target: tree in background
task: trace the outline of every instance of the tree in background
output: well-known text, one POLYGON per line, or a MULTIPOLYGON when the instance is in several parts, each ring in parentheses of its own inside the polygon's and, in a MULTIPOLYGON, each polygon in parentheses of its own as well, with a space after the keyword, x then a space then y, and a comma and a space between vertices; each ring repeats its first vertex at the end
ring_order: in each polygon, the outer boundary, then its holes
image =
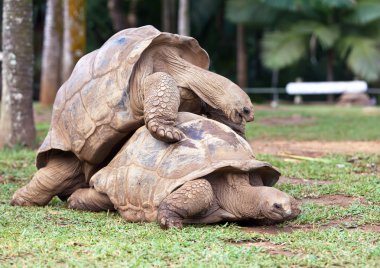
POLYGON ((189 4, 188 0, 179 0, 178 13, 178 34, 188 36, 190 35, 190 25, 189 8, 189 4))
POLYGON ((117 32, 123 29, 127 28, 127 21, 124 13, 123 10, 122 4, 123 0, 108 0, 107 4, 110 15, 111 18, 114 31, 117 32))
POLYGON ((237 39, 236 37, 237 46, 236 44, 237 50, 237 79, 238 85, 242 88, 246 88, 248 83, 247 62, 247 53, 246 46, 245 33, 245 29, 243 24, 238 24, 237 27, 237 39))
POLYGON ((46 10, 44 30, 43 48, 42 57, 41 78, 40 95, 40 102, 44 105, 51 105, 54 101, 56 93, 60 85, 60 73, 62 45, 62 0, 48 0, 46 10))
POLYGON ((172 33, 176 32, 176 0, 161 0, 161 30, 166 32, 170 32, 172 33))
MULTIPOLYGON (((275 11, 264 4, 262 0, 229 0, 227 3, 226 15, 228 20, 236 24, 237 26, 236 50, 237 66, 236 70, 238 85, 244 88, 248 86, 248 71, 247 62, 248 56, 246 46, 247 29, 249 29, 250 33, 254 38, 256 43, 254 57, 258 58, 260 53, 260 45, 259 45, 263 30, 276 23, 276 16, 275 11)), ((260 67, 256 65, 256 69, 260 69, 260 67)))
POLYGON ((312 63, 316 63, 318 51, 326 60, 326 80, 330 81, 334 80, 334 63, 338 57, 345 62, 351 71, 357 76, 370 82, 380 79, 380 38, 380 1, 376 0, 317 0, 313 1, 305 0, 265 0, 265 4, 279 14, 282 19, 279 27, 274 31, 267 32, 262 41, 263 50, 262 59, 265 66, 273 70, 278 70, 296 63, 310 51, 310 58, 312 63))
POLYGON ((64 20, 63 43, 62 68, 62 73, 61 77, 63 82, 68 79, 77 61, 84 55, 86 48, 86 37, 85 8, 85 0, 63 0, 63 22, 64 20))
POLYGON ((0 121, 0 145, 12 146, 19 144, 30 146, 34 144, 36 134, 34 125, 32 101, 33 89, 33 23, 32 19, 33 13, 33 0, 16 1, 12 0, 3 0, 3 16, 2 37, 3 43, 2 47, 3 51, 2 88, 1 116, 0 121))
POLYGON ((137 17, 136 12, 138 0, 129 0, 129 6, 127 15, 125 15, 123 8, 123 0, 108 0, 107 4, 110 15, 111 18, 114 31, 117 32, 124 29, 134 27, 136 27, 137 23, 137 17))

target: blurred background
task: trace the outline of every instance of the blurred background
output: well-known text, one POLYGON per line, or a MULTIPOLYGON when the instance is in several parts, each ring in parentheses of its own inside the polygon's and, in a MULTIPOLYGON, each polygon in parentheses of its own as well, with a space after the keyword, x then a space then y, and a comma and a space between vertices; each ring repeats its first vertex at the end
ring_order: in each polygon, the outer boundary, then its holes
MULTIPOLYGON (((66 48, 61 52, 61 58, 69 57, 64 53, 71 53, 75 61, 82 55, 98 48, 111 36, 121 29, 151 24, 160 30, 194 36, 211 57, 211 70, 231 79, 244 88, 283 87, 290 81, 336 81, 362 79, 370 83, 370 87, 379 87, 380 67, 380 0, 235 0, 231 1, 219 0, 99 0, 93 1, 87 0, 34 0, 33 5, 33 23, 35 60, 34 77, 34 100, 38 99, 41 86, 41 79, 43 44, 50 37, 45 34, 53 35, 50 39, 59 38, 63 44, 62 38, 54 35, 67 35, 65 25, 75 24, 68 35, 72 38, 71 50, 66 48), (43 32, 49 22, 55 24, 56 31, 43 32), (67 5, 69 16, 64 16, 65 7, 61 4, 67 5)), ((61 84, 71 71, 70 68, 63 66, 67 70, 61 74, 61 84)), ((255 96, 258 101, 269 96, 255 96)), ((60 49, 55 47, 56 53, 60 49)))
MULTIPOLYGON (((180 0, 30 0, 19 1, 2 0, 2 43, 4 58, 3 66, 9 66, 9 71, 3 69, 3 77, 6 72, 20 75, 23 85, 14 86, 14 90, 20 89, 21 94, 27 93, 29 101, 24 98, 24 102, 38 101, 44 106, 51 106, 58 88, 69 76, 75 64, 81 56, 98 48, 116 32, 129 27, 137 27, 149 24, 155 26, 158 30, 193 36, 209 54, 211 59, 211 70, 225 76, 238 84, 258 103, 274 101, 273 106, 277 106, 279 101, 327 101, 331 103, 338 100, 340 95, 336 92, 298 96, 286 94, 285 86, 290 82, 363 80, 369 90, 349 101, 369 105, 379 104, 380 82, 380 1, 376 0, 180 0), (25 74, 12 68, 13 56, 18 54, 26 57, 17 57, 17 63, 24 67, 25 74)), ((9 86, 16 76, 6 76, 3 80, 2 100, 8 92, 3 86, 9 86)), ((5 111, 11 111, 9 102, 8 107, 2 108, 2 129, 6 128, 4 124, 13 120, 5 118, 5 111)), ((12 109, 17 109, 15 103, 12 109)))

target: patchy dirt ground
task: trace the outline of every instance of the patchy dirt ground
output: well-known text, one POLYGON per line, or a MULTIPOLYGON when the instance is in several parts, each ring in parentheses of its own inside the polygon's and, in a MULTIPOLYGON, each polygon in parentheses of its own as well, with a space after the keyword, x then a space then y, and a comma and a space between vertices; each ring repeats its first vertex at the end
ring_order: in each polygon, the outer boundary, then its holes
POLYGON ((320 180, 311 180, 299 178, 292 178, 284 176, 281 176, 277 184, 285 184, 302 185, 300 184, 307 185, 323 185, 330 184, 334 183, 332 181, 320 180))
POLYGON ((278 225, 270 226, 257 226, 241 227, 245 231, 251 233, 269 234, 276 235, 282 233, 287 233, 301 230, 306 231, 319 230, 334 227, 343 227, 349 229, 359 229, 364 231, 373 232, 380 232, 380 225, 373 225, 369 224, 357 226, 356 223, 348 218, 343 218, 345 219, 333 220, 328 222, 327 224, 321 225, 304 224, 300 225, 290 224, 284 227, 279 227, 278 225))
POLYGON ((242 246, 247 248, 252 247, 252 246, 261 248, 271 255, 275 255, 280 254, 285 256, 290 257, 297 255, 299 255, 285 249, 283 245, 277 244, 272 243, 268 241, 240 241, 238 242, 231 242, 231 244, 242 246))
POLYGON ((261 124, 266 125, 276 125, 280 126, 289 125, 301 125, 312 124, 315 120, 315 118, 309 117, 304 117, 300 115, 291 115, 293 116, 285 117, 277 117, 263 118, 258 120, 261 124))
MULTIPOLYGON (((372 224, 362 225, 358 226, 351 218, 347 217, 348 218, 344 218, 336 220, 332 220, 325 224, 320 224, 316 225, 310 224, 302 224, 298 225, 290 222, 287 226, 282 227, 278 225, 270 226, 246 226, 242 227, 244 231, 248 232, 252 232, 266 234, 273 234, 286 233, 301 230, 307 231, 323 229, 333 227, 342 227, 350 229, 358 229, 368 231, 380 232, 380 225, 370 225, 372 224)), ((345 207, 349 206, 355 202, 359 202, 364 205, 368 203, 364 198, 360 197, 355 197, 343 195, 326 195, 314 198, 310 198, 312 197, 301 199, 300 202, 305 203, 312 203, 325 206, 334 205, 345 207)))
POLYGON ((47 107, 40 105, 38 105, 34 107, 34 119, 35 123, 50 123, 52 114, 52 108, 48 106, 47 107))
POLYGON ((327 196, 323 196, 314 198, 306 198, 302 199, 303 204, 304 203, 312 203, 320 205, 336 205, 344 207, 346 207, 350 206, 353 202, 358 202, 362 204, 366 204, 367 203, 365 199, 361 197, 354 197, 342 195, 325 195, 327 196))
POLYGON ((339 142, 335 141, 331 142, 311 141, 271 141, 255 140, 250 142, 252 147, 256 153, 277 155, 286 154, 292 154, 306 156, 317 157, 332 153, 341 154, 348 154, 346 155, 361 153, 380 154, 380 141, 341 141, 339 142))

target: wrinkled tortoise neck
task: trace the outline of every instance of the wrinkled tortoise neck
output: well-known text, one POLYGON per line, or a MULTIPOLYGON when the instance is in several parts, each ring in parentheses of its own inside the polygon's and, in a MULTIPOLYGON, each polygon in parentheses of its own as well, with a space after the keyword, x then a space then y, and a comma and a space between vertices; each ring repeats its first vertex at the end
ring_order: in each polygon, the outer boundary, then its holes
POLYGON ((214 108, 221 109, 226 112, 229 110, 229 104, 230 98, 227 96, 232 95, 227 91, 235 85, 224 77, 197 66, 185 60, 172 50, 167 50, 163 52, 162 59, 166 60, 167 69, 170 75, 172 75, 180 87, 188 88, 192 91, 209 105, 214 108))
POLYGON ((261 192, 259 189, 261 187, 254 187, 249 184, 249 180, 247 175, 243 174, 237 174, 233 175, 229 174, 225 174, 223 178, 214 177, 212 181, 213 189, 219 204, 221 208, 234 215, 239 219, 255 219, 260 218, 263 216, 261 212, 262 210, 262 200, 263 200, 261 192))

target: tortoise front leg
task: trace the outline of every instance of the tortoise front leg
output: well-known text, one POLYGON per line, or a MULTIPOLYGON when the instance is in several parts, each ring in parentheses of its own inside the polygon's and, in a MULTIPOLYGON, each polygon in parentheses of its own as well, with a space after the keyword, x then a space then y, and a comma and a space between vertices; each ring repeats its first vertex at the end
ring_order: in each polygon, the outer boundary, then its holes
POLYGON ((63 197, 71 195, 76 189, 87 186, 82 170, 82 164, 73 154, 62 152, 57 153, 52 153, 46 166, 38 170, 34 175, 31 181, 25 186, 17 190, 14 194, 11 201, 11 205, 24 206, 43 206, 49 203, 50 200, 56 195, 63 197))
POLYGON ((99 193, 93 188, 83 188, 77 190, 72 194, 68 200, 68 207, 72 209, 91 211, 97 212, 100 211, 115 210, 114 206, 106 194, 99 193))
POLYGON ((190 218, 208 209, 212 204, 214 197, 212 188, 209 182, 205 179, 201 178, 196 180, 187 182, 178 189, 173 192, 162 201, 159 206, 157 219, 162 229, 175 228, 182 228, 184 219, 190 218))
POLYGON ((177 116, 180 103, 180 94, 175 81, 171 76, 163 72, 157 72, 145 78, 144 85, 144 117, 146 126, 152 135, 157 139, 166 142, 175 142, 180 140, 185 136, 182 132, 174 126, 177 116))

